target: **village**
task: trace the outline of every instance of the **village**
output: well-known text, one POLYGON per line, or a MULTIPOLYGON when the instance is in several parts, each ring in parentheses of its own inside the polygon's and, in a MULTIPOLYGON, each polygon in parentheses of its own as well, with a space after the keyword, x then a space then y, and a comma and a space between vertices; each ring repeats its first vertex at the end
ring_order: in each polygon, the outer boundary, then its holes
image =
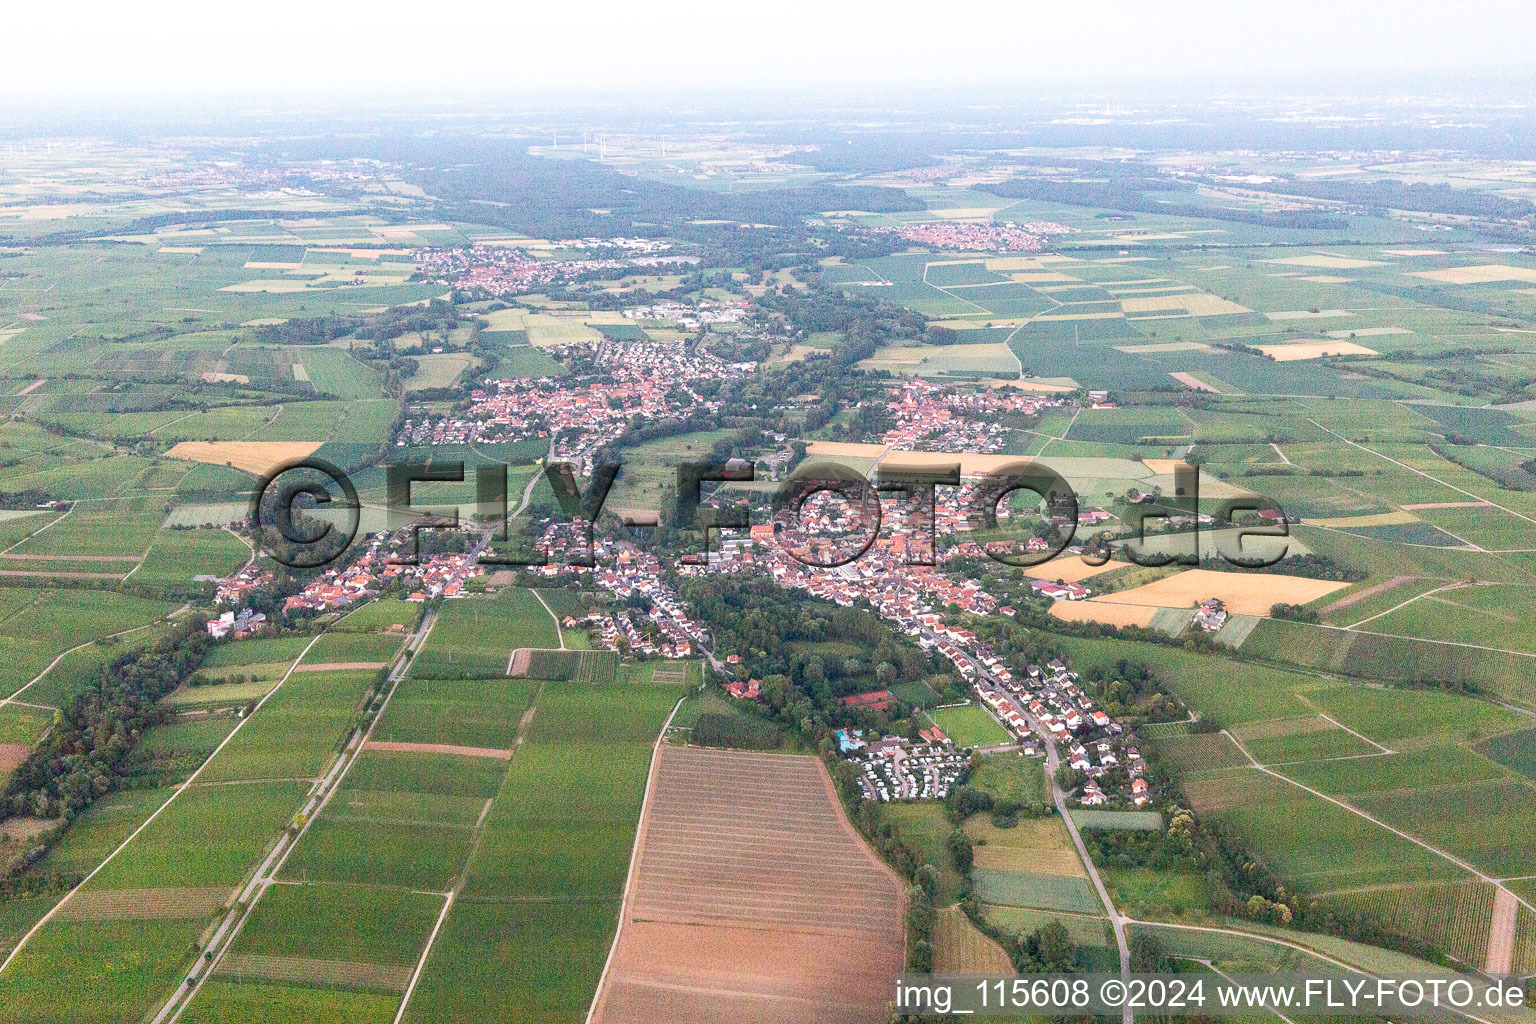
POLYGON ((598 449, 616 442, 637 421, 656 424, 719 411, 722 402, 713 395, 721 382, 742 378, 753 370, 753 363, 728 363, 709 354, 691 350, 682 343, 603 341, 599 343, 562 346, 554 354, 568 362, 590 361, 592 372, 557 384, 549 378, 489 380, 469 393, 472 404, 463 417, 406 418, 395 438, 395 447, 511 442, 553 436, 552 460, 578 463, 583 476, 591 473, 591 457, 598 449))
POLYGON ((512 296, 595 271, 649 268, 672 263, 687 264, 697 262, 697 257, 662 256, 672 243, 647 239, 627 238, 598 239, 563 239, 548 244, 550 249, 559 252, 614 249, 633 255, 626 258, 574 259, 539 258, 520 246, 478 245, 470 247, 417 249, 412 252, 420 279, 466 291, 496 297, 512 296))
POLYGON ((968 252, 1041 252, 1050 236, 1072 233, 1078 230, 1052 221, 1033 221, 1022 224, 933 221, 872 230, 890 232, 912 244, 968 252))
MULTIPOLYGON (((971 475, 925 501, 912 495, 880 494, 880 509, 860 509, 817 493, 800 504, 782 503, 768 520, 743 531, 716 531, 704 559, 675 566, 680 577, 752 572, 840 607, 867 606, 917 646, 945 660, 1011 737, 1001 749, 1062 761, 1082 778, 1072 797, 1086 807, 1118 802, 1141 807, 1150 801, 1145 764, 1132 738, 1080 689, 1076 674, 1061 664, 1010 666, 962 617, 1018 614, 975 581, 943 569, 945 563, 986 554, 981 545, 958 536, 976 527, 971 492, 980 479, 971 475), (946 544, 936 551, 932 522, 946 544), (854 547, 833 539, 841 531, 854 547)), ((473 392, 469 416, 430 428, 407 421, 396 444, 512 440, 553 434, 552 455, 590 474, 592 453, 622 437, 636 419, 661 421, 711 409, 719 381, 752 372, 752 364, 732 364, 678 345, 606 341, 596 346, 570 346, 561 355, 595 370, 568 387, 538 380, 494 381, 473 392)), ((592 564, 560 557, 560 541, 587 537, 585 523, 549 523, 539 541, 552 563, 529 571, 545 578, 573 577, 609 599, 581 616, 565 615, 563 627, 587 629, 594 646, 644 658, 706 657, 726 671, 737 654, 715 651, 710 636, 671 584, 658 556, 628 541, 595 537, 592 564)), ((409 601, 462 597, 484 541, 469 552, 433 555, 415 566, 399 561, 407 531, 370 537, 366 550, 343 569, 332 569, 283 602, 283 614, 340 609, 390 588, 407 589, 409 601)), ((968 764, 968 755, 936 726, 922 729, 917 739, 838 734, 842 754, 859 763, 865 795, 878 800, 939 799, 947 795, 968 764)), ((1006 445, 1005 429, 979 417, 979 398, 963 390, 914 379, 891 389, 892 423, 881 439, 893 451, 998 452, 1006 445)), ((1033 580, 1031 590, 1046 599, 1080 600, 1090 595, 1085 584, 1033 580)), ((996 395, 1015 412, 1030 415, 1063 402, 1051 395, 996 395)), ((261 579, 239 574, 220 585, 231 606, 261 579)), ((761 695, 757 679, 729 682, 731 696, 749 701, 761 695)), ((213 627, 230 632, 258 628, 236 611, 213 627)), ((872 709, 895 698, 878 691, 853 697, 872 709)), ((1103 509, 1081 509, 1077 523, 1094 525, 1108 516, 1103 509)), ((1218 604, 1201 609, 1201 626, 1226 617, 1218 604)), ((1034 552, 1049 545, 1033 536, 1022 546, 1034 552)), ((644 312, 676 316, 675 309, 657 307, 644 312)))

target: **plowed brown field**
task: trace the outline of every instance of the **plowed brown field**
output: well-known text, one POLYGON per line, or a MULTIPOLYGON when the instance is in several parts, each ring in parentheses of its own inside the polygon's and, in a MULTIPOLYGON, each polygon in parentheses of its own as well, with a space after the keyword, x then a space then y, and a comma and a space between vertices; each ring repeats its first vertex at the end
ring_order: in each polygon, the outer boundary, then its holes
POLYGON ((661 746, 626 904, 626 919, 596 1006, 594 1024, 671 1024, 683 1020, 700 1024, 848 1024, 886 1021, 895 975, 903 969, 902 886, 893 872, 874 856, 842 814, 824 767, 816 758, 661 746))

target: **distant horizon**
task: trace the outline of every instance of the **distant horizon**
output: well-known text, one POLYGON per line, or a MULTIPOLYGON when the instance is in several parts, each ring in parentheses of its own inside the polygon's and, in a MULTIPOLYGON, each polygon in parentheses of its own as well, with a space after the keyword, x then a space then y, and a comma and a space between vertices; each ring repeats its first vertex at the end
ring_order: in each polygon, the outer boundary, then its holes
POLYGON ((1536 35, 1536 7, 1507 0, 1484 0, 1450 18, 1440 6, 1372 0, 1344 4, 1299 0, 1282 11, 1197 0, 1149 6, 1115 1, 1097 6, 1092 16, 991 3, 967 7, 964 19, 864 4, 831 6, 792 1, 766 16, 676 0, 640 9, 608 2, 585 6, 578 21, 562 8, 453 4, 424 19, 420 8, 385 0, 363 16, 279 0, 254 21, 177 0, 128 8, 70 0, 8 15, 18 46, 0 69, 0 95, 11 101, 211 99, 433 97, 601 98, 681 92, 699 99, 738 92, 843 89, 989 91, 1038 88, 1122 91, 1128 83, 1207 96, 1231 88, 1273 88, 1294 81, 1345 89, 1413 89, 1426 85, 1530 78, 1526 41, 1536 35))

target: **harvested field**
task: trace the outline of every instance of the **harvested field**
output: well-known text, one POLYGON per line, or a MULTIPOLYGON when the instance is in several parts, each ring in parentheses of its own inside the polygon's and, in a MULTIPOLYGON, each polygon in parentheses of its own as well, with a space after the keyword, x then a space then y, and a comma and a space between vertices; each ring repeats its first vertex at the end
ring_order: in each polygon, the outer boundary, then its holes
POLYGON ((1177 310, 1197 316, 1228 315, 1253 312, 1249 308, 1207 293, 1200 292, 1166 295, 1128 296, 1119 299, 1125 314, 1177 310))
POLYGON ((1497 264, 1491 264, 1417 272, 1408 275, 1443 283, 1461 285, 1495 283, 1511 281, 1530 282, 1536 283, 1536 269, 1497 264))
POLYGON ((820 1024, 886 1021, 891 980, 903 965, 902 889, 897 877, 872 854, 842 814, 826 771, 816 758, 660 747, 627 898, 626 919, 593 1013, 595 1022, 816 1022, 820 1024))
POLYGON ((1279 362, 1285 362, 1317 359, 1325 356, 1346 355, 1380 355, 1377 351, 1346 340, 1331 340, 1254 346, 1261 352, 1279 362))
POLYGON ((1303 256, 1272 259, 1263 261, 1272 264, 1318 268, 1341 269, 1356 269, 1381 265, 1381 261, 1366 260, 1324 253, 1315 253, 1303 256))
POLYGON ((218 977, 308 984, 351 989, 404 991, 413 971, 410 967, 290 957, 281 957, 233 953, 224 956, 213 973, 218 977))
POLYGON ((1218 389, 1200 380, 1187 372, 1170 372, 1170 376, 1180 383, 1195 390, 1205 391, 1213 393, 1220 393, 1218 389))
POLYGON ((71 921, 194 919, 209 916, 234 895, 231 889, 220 887, 78 891, 61 905, 55 915, 55 919, 71 921))
POLYGON ((1029 464, 1034 460, 1027 456, 986 454, 971 452, 950 453, 907 451, 892 451, 881 464, 881 469, 886 471, 923 470, 960 464, 962 476, 971 477, 986 474, 994 474, 1005 468, 1029 464))
POLYGON ((808 454, 832 457, 846 457, 876 459, 883 455, 889 450, 887 445, 871 443, 862 443, 814 441, 808 445, 808 454))
POLYGON ((1172 608, 1188 608, 1212 597, 1220 598, 1231 614, 1267 616, 1272 605, 1278 602, 1305 604, 1346 587, 1348 583, 1264 573, 1231 573, 1201 569, 1192 569, 1132 589, 1095 598, 1092 603, 1144 605, 1172 608))
POLYGON ((510 761, 511 751, 506 749, 464 746, 447 744, 395 742, 370 740, 365 744, 365 748, 387 752, 400 753, 433 754, 447 754, 459 756, 491 758, 510 761))
POLYGON ((0 743, 0 778, 7 777, 24 762, 30 751, 31 745, 22 743, 0 743))
POLYGON ((976 866, 995 870, 1056 875, 1067 877, 1086 877, 1086 871, 1061 820, 1055 816, 1020 819, 1016 827, 1008 829, 998 828, 983 816, 976 816, 966 823, 965 830, 973 841, 976 866))
POLYGON ((170 457, 217 465, 227 465, 257 475, 264 475, 274 467, 293 460, 305 458, 321 447, 321 442, 262 442, 256 441, 216 442, 182 441, 165 452, 170 457))
POLYGON ((1303 524, 1331 528, 1362 528, 1382 526, 1405 525, 1420 522, 1419 518, 1404 511, 1389 512, 1367 515, 1324 518, 1302 518, 1303 524))
POLYGON ((1159 609, 1155 606, 1104 603, 1101 599, 1082 602, 1058 601, 1050 607, 1050 615, 1063 621, 1076 622, 1090 621, 1118 627, 1136 626, 1145 628, 1150 626, 1159 609))
POLYGON ((1178 459, 1141 459, 1142 464, 1155 475, 1173 475, 1179 467, 1189 465, 1178 459))

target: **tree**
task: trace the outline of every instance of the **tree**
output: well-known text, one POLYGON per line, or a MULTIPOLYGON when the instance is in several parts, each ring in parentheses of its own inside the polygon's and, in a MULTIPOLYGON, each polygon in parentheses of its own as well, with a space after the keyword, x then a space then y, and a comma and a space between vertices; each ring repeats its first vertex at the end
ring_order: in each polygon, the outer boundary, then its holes
POLYGON ((1074 966, 1075 949, 1065 928, 1059 921, 1051 921, 1036 931, 1033 935, 1037 958, 1045 972, 1062 972, 1071 971, 1074 966))

